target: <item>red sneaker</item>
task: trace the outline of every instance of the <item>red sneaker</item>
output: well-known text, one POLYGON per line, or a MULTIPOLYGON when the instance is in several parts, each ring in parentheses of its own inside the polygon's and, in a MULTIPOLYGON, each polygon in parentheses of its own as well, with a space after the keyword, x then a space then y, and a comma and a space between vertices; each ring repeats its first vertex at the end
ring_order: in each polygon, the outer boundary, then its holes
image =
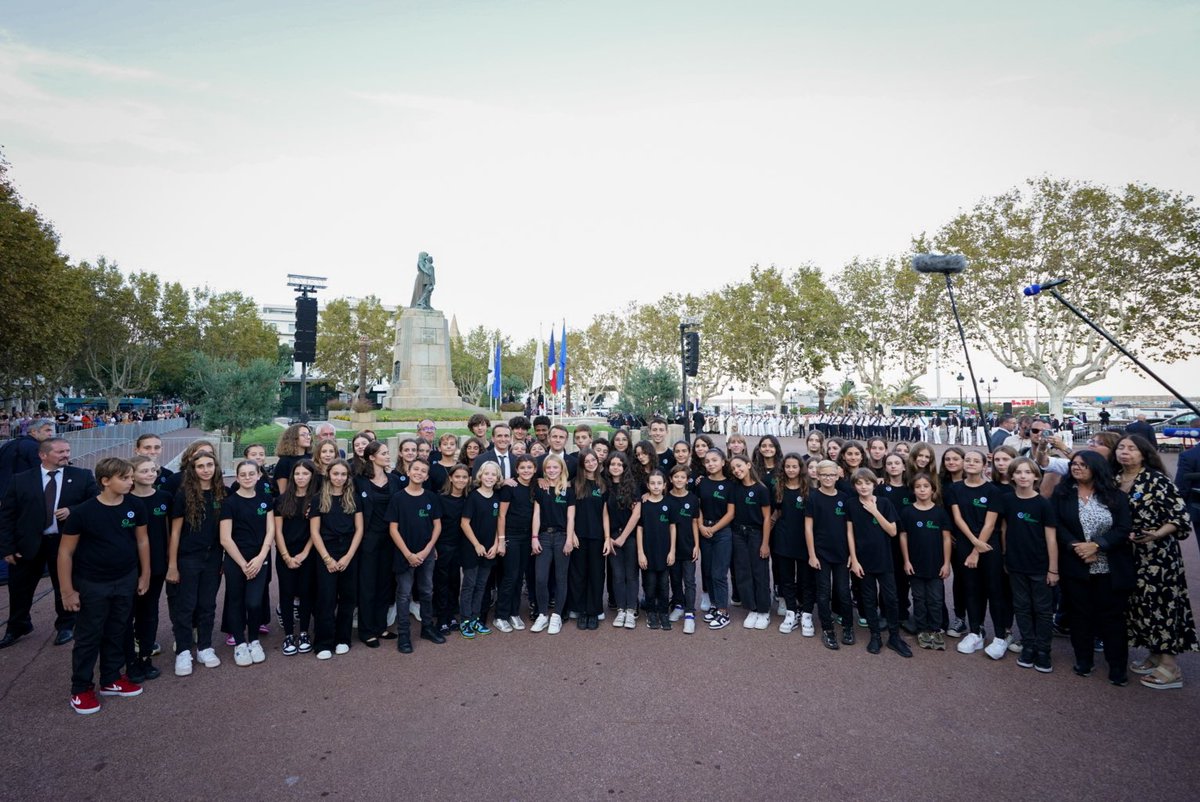
POLYGON ((71 705, 75 712, 83 715, 87 715, 98 712, 102 708, 95 692, 91 690, 87 690, 75 695, 71 697, 71 705))
POLYGON ((140 695, 143 691, 143 686, 130 682, 126 676, 121 676, 118 680, 102 687, 99 692, 100 695, 107 696, 134 697, 140 695))

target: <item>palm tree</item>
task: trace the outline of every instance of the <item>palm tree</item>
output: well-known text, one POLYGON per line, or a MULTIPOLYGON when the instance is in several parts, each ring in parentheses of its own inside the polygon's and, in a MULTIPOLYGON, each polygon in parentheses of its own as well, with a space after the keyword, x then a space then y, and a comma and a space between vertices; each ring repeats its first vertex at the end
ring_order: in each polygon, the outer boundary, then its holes
POLYGON ((840 407, 843 412, 857 408, 859 400, 855 387, 855 383, 850 379, 846 379, 841 384, 836 391, 836 395, 834 399, 833 404, 840 407))
POLYGON ((915 379, 910 378, 891 385, 890 391, 891 403, 895 405, 906 405, 927 404, 929 400, 915 379))

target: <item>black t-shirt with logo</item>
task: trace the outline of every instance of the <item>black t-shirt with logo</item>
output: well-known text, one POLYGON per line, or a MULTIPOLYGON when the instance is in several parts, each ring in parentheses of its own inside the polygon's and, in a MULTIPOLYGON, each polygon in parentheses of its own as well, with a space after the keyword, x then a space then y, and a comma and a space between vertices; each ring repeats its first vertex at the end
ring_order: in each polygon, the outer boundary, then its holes
POLYGON ((232 539, 244 560, 249 560, 257 556, 268 533, 268 513, 273 512, 271 500, 257 488, 254 496, 247 498, 235 493, 227 496, 222 504, 220 519, 232 521, 232 539))
MULTIPOLYGON (((959 481, 952 484, 946 491, 946 506, 949 512, 955 505, 971 533, 977 536, 983 529, 989 507, 995 497, 1000 494, 996 485, 989 481, 975 487, 968 486, 965 481, 959 481)), ((973 549, 969 539, 955 526, 951 515, 954 550, 959 559, 965 558, 973 549)))
POLYGON ((79 540, 73 558, 73 577, 100 582, 120 579, 139 568, 136 527, 148 525, 144 504, 133 496, 125 495, 119 504, 109 506, 94 497, 71 508, 68 518, 62 522, 62 534, 78 536, 79 540))
POLYGON ((582 540, 603 539, 603 512, 607 494, 597 485, 592 485, 581 495, 576 495, 575 502, 575 508, 574 531, 576 536, 582 540))
POLYGON ((343 554, 349 546, 355 532, 355 517, 361 509, 352 488, 348 487, 343 492, 347 494, 353 503, 353 511, 347 513, 343 506, 343 499, 341 495, 332 495, 330 501, 330 509, 326 512, 322 512, 319 501, 315 500, 310 515, 320 517, 319 532, 321 537, 328 547, 330 541, 338 542, 343 549, 339 554, 343 554))
POLYGON ((731 491, 731 499, 734 504, 734 525, 752 527, 761 531, 764 521, 763 507, 770 507, 771 497, 765 485, 757 482, 748 486, 738 481, 731 491))
POLYGON ((732 490, 736 482, 730 479, 714 480, 706 476, 699 479, 696 484, 696 493, 700 502, 702 522, 714 523, 726 515, 730 502, 732 490))
POLYGON ((182 488, 175 494, 172 504, 170 516, 172 520, 179 518, 183 519, 178 549, 178 556, 209 556, 214 549, 219 548, 219 518, 221 505, 215 500, 213 490, 203 491, 202 514, 198 526, 192 527, 188 520, 187 511, 186 493, 182 488))
POLYGON ((436 547, 439 556, 457 554, 463 545, 465 540, 462 535, 461 524, 462 513, 466 502, 466 496, 454 496, 446 494, 439 494, 442 520, 442 527, 436 547))
POLYGON ((1048 571, 1049 563, 1045 528, 1057 526, 1051 502, 1039 494, 1027 499, 1019 498, 1015 492, 1010 494, 1000 494, 996 509, 1005 525, 1005 563, 1011 573, 1034 575, 1044 574, 1048 571))
POLYGON ((771 550, 782 557, 806 561, 809 557, 804 527, 805 511, 805 498, 800 488, 789 488, 785 486, 782 492, 782 500, 775 505, 780 514, 771 533, 771 550))
POLYGON ((676 526, 676 561, 680 562, 691 559, 695 546, 694 527, 693 522, 700 517, 700 507, 698 498, 690 492, 682 496, 675 496, 668 493, 665 497, 671 506, 671 518, 676 526))
MULTIPOLYGON (((477 489, 469 493, 460 517, 469 522, 476 540, 486 549, 490 549, 495 543, 498 523, 500 496, 499 492, 494 491, 490 497, 485 496, 477 489)), ((464 534, 460 550, 464 567, 474 567, 480 559, 476 554, 474 548, 464 534)))
POLYGON ((809 494, 809 502, 805 510, 806 517, 813 519, 814 546, 817 558, 823 562, 846 564, 849 559, 849 547, 847 535, 848 511, 847 507, 850 497, 840 491, 830 496, 817 489, 809 494))
POLYGON ((567 524, 567 511, 575 502, 573 490, 569 486, 560 492, 551 489, 547 490, 536 489, 536 497, 539 507, 540 530, 557 530, 565 533, 567 524))
POLYGON ((885 498, 889 500, 896 511, 898 512, 915 502, 915 497, 910 488, 906 485, 902 485, 896 486, 889 484, 885 482, 876 486, 874 493, 877 498, 885 498))
POLYGON ((499 489, 499 493, 501 504, 507 502, 508 506, 505 515, 505 532, 507 537, 530 538, 532 531, 533 515, 536 502, 535 485, 522 485, 519 481, 515 487, 505 486, 499 489))
POLYGON ((909 555, 909 560, 914 570, 914 576, 924 579, 934 579, 938 577, 944 561, 943 532, 949 532, 952 528, 950 518, 942 506, 935 504, 930 510, 920 510, 913 506, 905 507, 899 511, 899 533, 905 533, 909 555))
MULTIPOLYGON (((439 496, 424 488, 420 494, 414 495, 405 490, 394 494, 388 504, 385 517, 388 524, 395 523, 406 546, 411 552, 419 552, 427 546, 432 538, 434 522, 440 520, 442 513, 442 506, 439 496)), ((396 565, 407 566, 407 561, 397 548, 396 553, 396 565)))
POLYGON ((638 526, 642 533, 642 549, 647 559, 647 571, 661 571, 667 569, 667 557, 670 550, 670 530, 674 522, 672 518, 672 505, 665 496, 656 502, 647 499, 642 502, 641 513, 638 526))
POLYGON ((310 527, 310 516, 312 511, 311 497, 307 495, 298 499, 298 513, 290 517, 282 516, 279 509, 280 499, 276 499, 275 515, 281 518, 283 539, 287 549, 287 553, 293 557, 303 550, 311 536, 310 527))
POLYGON ((153 494, 144 497, 131 495, 127 497, 136 499, 143 504, 147 517, 147 526, 150 549, 151 575, 162 575, 166 573, 168 561, 169 521, 171 498, 165 491, 157 490, 153 494))
POLYGON ((896 523, 896 512, 890 501, 885 498, 876 498, 875 503, 880 516, 869 513, 857 495, 848 503, 849 511, 854 533, 856 558, 865 572, 872 574, 892 573, 894 569, 891 546, 892 538, 883 529, 879 522, 881 517, 891 523, 896 523))

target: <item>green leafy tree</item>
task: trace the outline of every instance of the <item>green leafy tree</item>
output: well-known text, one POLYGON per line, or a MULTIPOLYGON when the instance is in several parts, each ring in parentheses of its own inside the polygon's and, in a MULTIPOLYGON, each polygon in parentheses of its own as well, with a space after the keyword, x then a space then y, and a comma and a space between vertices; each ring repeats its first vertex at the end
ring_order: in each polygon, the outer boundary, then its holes
POLYGON ((274 360, 278 354, 278 333, 261 319, 255 300, 238 291, 215 292, 207 287, 193 291, 192 327, 198 350, 214 358, 231 359, 243 365, 258 359, 274 360))
POLYGON ((917 238, 913 249, 963 253, 969 268, 955 280, 957 298, 968 335, 1011 371, 1038 381, 1047 389, 1051 414, 1062 415, 1064 398, 1075 389, 1103 379, 1122 355, 1053 298, 1024 299, 1020 288, 1056 276, 1072 280, 1061 292, 1076 306, 1141 358, 1169 363, 1194 355, 1200 333, 1200 295, 1194 289, 1200 270, 1200 213, 1191 197, 1137 183, 1114 189, 1085 182, 1041 177, 1001 195, 980 201, 971 211, 959 214, 930 239, 917 238))
POLYGON ((915 379, 909 378, 893 384, 888 390, 886 399, 889 403, 897 405, 929 404, 929 399, 915 379))
POLYGON ((835 390, 835 394, 832 404, 843 412, 854 410, 858 408, 860 400, 859 394, 856 388, 855 382, 849 379, 845 379, 835 390))
POLYGON ((215 358, 199 352, 193 357, 190 368, 195 410, 199 413, 202 426, 207 429, 221 429, 233 437, 234 453, 239 453, 242 433, 269 422, 275 416, 279 403, 280 381, 285 371, 275 359, 255 359, 243 365, 230 358, 215 358))
POLYGON ((476 403, 483 402, 492 358, 492 349, 497 341, 501 343, 502 355, 511 347, 510 339, 504 336, 497 329, 488 329, 482 326, 477 326, 468 332, 465 337, 451 338, 451 368, 452 380, 462 397, 470 399, 476 403))
POLYGON ((630 413, 648 419, 656 414, 668 415, 677 407, 680 396, 679 378, 674 371, 664 365, 651 368, 636 366, 629 371, 625 382, 622 387, 617 410, 630 413))
POLYGON ((344 391, 358 390, 360 351, 360 337, 367 337, 367 382, 372 385, 385 381, 390 374, 393 356, 394 326, 391 313, 387 312, 377 296, 370 295, 353 303, 344 298, 334 299, 327 304, 321 314, 318 330, 316 361, 313 366, 316 372, 337 382, 344 391))

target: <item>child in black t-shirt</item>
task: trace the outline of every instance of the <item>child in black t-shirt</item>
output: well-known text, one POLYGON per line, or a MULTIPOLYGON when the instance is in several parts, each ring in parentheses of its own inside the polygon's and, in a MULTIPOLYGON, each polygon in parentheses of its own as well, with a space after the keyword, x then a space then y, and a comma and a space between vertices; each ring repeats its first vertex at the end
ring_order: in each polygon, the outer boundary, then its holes
POLYGON ((167 561, 166 557, 171 499, 170 494, 156 488, 159 477, 159 467, 151 457, 135 456, 130 462, 134 469, 134 485, 129 497, 140 499, 145 508, 150 552, 150 579, 147 592, 134 599, 132 615, 125 639, 126 673, 132 683, 139 684, 145 680, 158 678, 160 671, 152 664, 152 656, 157 636, 161 595, 165 580, 167 561))
MULTIPOLYGON (((693 634, 695 630, 696 578, 696 564, 700 558, 699 543, 699 528, 700 514, 699 499, 689 490, 690 470, 682 465, 671 469, 669 479, 670 490, 666 497, 672 508, 672 519, 676 528, 676 559, 671 568, 672 593, 683 602, 678 611, 682 613, 684 634, 693 634)), ((669 617, 674 617, 677 611, 673 609, 669 617)))
MULTIPOLYGON (((437 495, 424 488, 430 473, 430 463, 419 457, 410 463, 407 486, 392 496, 386 514, 390 537, 396 548, 394 563, 397 587, 397 605, 400 610, 408 610, 416 586, 416 597, 419 604, 421 625, 420 637, 436 644, 443 644, 446 638, 437 631, 433 616, 433 577, 437 542, 441 533, 441 504, 437 495)), ((397 648, 400 653, 412 653, 411 624, 407 615, 400 615, 397 621, 397 648)))
POLYGON ((133 485, 133 466, 121 458, 103 458, 94 469, 101 494, 72 508, 64 523, 57 565, 63 607, 77 613, 72 657, 71 704, 78 714, 92 714, 101 708, 92 684, 97 657, 100 663, 100 695, 130 697, 142 694, 142 688, 120 673, 124 658, 124 638, 132 610, 134 596, 145 594, 150 582, 150 556, 145 509, 141 502, 127 497, 133 485))
POLYGON ((263 568, 268 562, 275 527, 273 505, 261 485, 262 473, 255 461, 249 459, 239 462, 236 469, 237 489, 225 498, 222 504, 219 527, 221 544, 225 552, 223 571, 226 584, 225 600, 226 618, 235 641, 234 658, 236 666, 244 666, 265 662, 265 653, 258 638, 258 626, 263 617, 262 588, 268 578, 263 568))
POLYGON ((851 478, 857 495, 849 504, 850 520, 849 537, 851 572, 861 580, 862 608, 871 634, 867 648, 873 655, 881 651, 881 629, 879 621, 879 610, 882 605, 889 631, 887 647, 904 657, 912 657, 911 649, 899 634, 898 609, 890 542, 897 534, 895 510, 887 498, 875 498, 876 474, 869 468, 858 468, 851 478))
POLYGON ((918 645, 925 649, 945 650, 944 636, 940 626, 941 609, 944 603, 944 580, 949 577, 952 541, 950 520, 944 508, 935 497, 933 477, 928 473, 919 472, 912 479, 913 504, 901 509, 899 519, 899 540, 904 559, 904 571, 909 576, 913 600, 914 623, 918 632, 918 645))
POLYGON ((315 607, 316 642, 317 659, 322 660, 347 653, 350 649, 354 612, 357 605, 358 563, 354 560, 363 536, 363 514, 358 505, 350 479, 350 465, 345 459, 338 459, 328 466, 326 477, 311 509, 310 530, 313 545, 324 567, 317 567, 317 599, 315 607))
POLYGON ((1015 492, 1009 494, 997 494, 987 514, 987 527, 995 526, 997 519, 1003 523, 1002 540, 1005 561, 1011 584, 1015 617, 1022 636, 1022 645, 1018 665, 1023 668, 1035 667, 1041 673, 1051 673, 1052 667, 1050 654, 1053 618, 1053 586, 1058 584, 1058 554, 1053 506, 1037 492, 1042 472, 1032 459, 1021 457, 1010 462, 1007 474, 1015 492))
MULTIPOLYGON (((834 627, 832 608, 832 596, 836 591, 842 610, 850 611, 848 518, 847 505, 850 499, 838 489, 839 476, 837 463, 830 460, 822 460, 817 465, 818 488, 809 495, 809 502, 805 509, 805 535, 810 565, 817 573, 817 604, 819 617, 823 632, 822 641, 826 648, 835 650, 839 648, 834 627)), ((843 620, 843 644, 853 645, 855 641, 853 623, 848 612, 843 620)))
POLYGON ((671 513, 671 505, 663 496, 665 485, 663 473, 655 468, 647 478, 647 493, 642 502, 637 527, 637 540, 638 562, 642 572, 647 614, 647 627, 653 629, 671 630, 672 626, 668 615, 669 569, 675 562, 676 528, 671 513))

